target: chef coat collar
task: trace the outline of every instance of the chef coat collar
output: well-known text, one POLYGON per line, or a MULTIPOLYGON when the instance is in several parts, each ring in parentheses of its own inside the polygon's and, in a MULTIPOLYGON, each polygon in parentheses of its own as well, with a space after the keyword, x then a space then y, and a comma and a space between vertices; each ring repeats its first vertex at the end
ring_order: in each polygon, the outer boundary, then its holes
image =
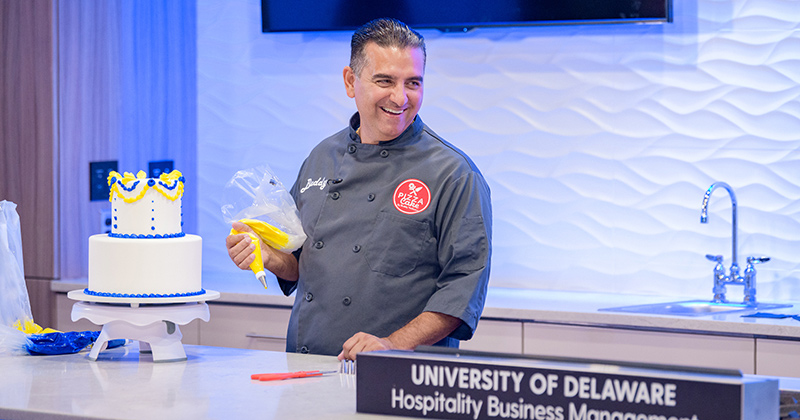
MULTIPOLYGON (((423 130, 424 124, 419 115, 417 115, 411 125, 399 136, 394 139, 386 141, 382 141, 377 145, 384 146, 393 145, 401 143, 409 139, 414 138, 423 130)), ((360 143, 361 141, 357 131, 360 126, 360 116, 357 111, 351 118, 349 124, 349 135, 352 141, 360 143)))

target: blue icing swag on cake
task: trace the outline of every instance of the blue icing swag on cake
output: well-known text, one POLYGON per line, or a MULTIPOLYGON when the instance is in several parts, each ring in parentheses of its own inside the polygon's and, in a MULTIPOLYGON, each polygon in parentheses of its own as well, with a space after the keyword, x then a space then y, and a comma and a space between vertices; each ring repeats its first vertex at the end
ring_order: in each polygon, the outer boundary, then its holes
POLYGON ((108 177, 108 184, 110 188, 109 200, 112 206, 112 229, 109 237, 137 239, 154 239, 182 237, 186 234, 182 231, 182 198, 185 179, 180 171, 176 170, 168 173, 162 173, 159 178, 147 178, 144 171, 139 171, 135 177, 132 173, 125 172, 123 176, 113 170, 108 177))

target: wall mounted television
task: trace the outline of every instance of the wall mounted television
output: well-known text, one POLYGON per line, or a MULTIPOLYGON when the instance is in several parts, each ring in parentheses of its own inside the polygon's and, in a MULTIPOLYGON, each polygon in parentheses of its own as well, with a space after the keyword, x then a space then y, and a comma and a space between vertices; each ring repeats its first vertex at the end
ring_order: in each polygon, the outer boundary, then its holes
POLYGON ((418 29, 434 28, 446 32, 465 31, 478 27, 555 25, 605 23, 663 23, 672 21, 671 0, 398 0, 392 1, 370 0, 261 0, 262 18, 262 32, 341 31, 350 31, 375 18, 394 17, 418 29))

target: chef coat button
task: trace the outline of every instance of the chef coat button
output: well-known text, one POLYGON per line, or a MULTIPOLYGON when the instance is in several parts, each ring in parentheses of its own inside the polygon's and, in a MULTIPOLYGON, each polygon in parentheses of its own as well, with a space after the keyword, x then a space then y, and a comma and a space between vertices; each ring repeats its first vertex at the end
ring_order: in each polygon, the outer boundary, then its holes
POLYGON ((339 197, 340 199, 340 194, 337 190, 337 192, 332 192, 330 195, 333 200, 338 200, 339 197))
POLYGON ((309 353, 309 350, 307 346, 302 346, 300 349, 300 353, 307 354, 309 353))
POLYGON ((359 245, 355 245, 353 248, 353 252, 356 253, 360 252, 361 248, 361 246, 359 245))
POLYGON ((344 297, 342 301, 343 305, 348 306, 349 306, 351 302, 351 298, 349 297, 344 297))
POLYGON ((386 149, 382 150, 381 149, 380 156, 384 158, 388 157, 389 153, 388 150, 384 150, 386 149))
POLYGON ((317 241, 314 245, 315 248, 318 249, 319 249, 323 248, 324 244, 323 241, 317 241))
POLYGON ((357 148, 355 145, 352 144, 348 146, 348 149, 347 149, 350 154, 352 154, 356 152, 357 148))
POLYGON ((372 193, 368 194, 367 199, 367 200, 371 202, 372 200, 373 202, 375 198, 375 194, 372 193))
POLYGON ((313 299, 313 294, 311 293, 306 293, 305 298, 305 299, 307 302, 311 302, 313 299))

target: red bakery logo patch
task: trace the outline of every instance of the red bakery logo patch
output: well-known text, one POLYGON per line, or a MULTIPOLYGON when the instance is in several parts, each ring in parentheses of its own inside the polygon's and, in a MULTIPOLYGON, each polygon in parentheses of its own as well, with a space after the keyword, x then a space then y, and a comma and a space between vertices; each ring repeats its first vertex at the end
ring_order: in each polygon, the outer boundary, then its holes
POLYGON ((427 185, 421 181, 416 179, 408 179, 399 184, 394 193, 393 198, 393 202, 396 209, 402 213, 411 215, 419 213, 425 210, 429 205, 431 197, 431 193, 427 185))

